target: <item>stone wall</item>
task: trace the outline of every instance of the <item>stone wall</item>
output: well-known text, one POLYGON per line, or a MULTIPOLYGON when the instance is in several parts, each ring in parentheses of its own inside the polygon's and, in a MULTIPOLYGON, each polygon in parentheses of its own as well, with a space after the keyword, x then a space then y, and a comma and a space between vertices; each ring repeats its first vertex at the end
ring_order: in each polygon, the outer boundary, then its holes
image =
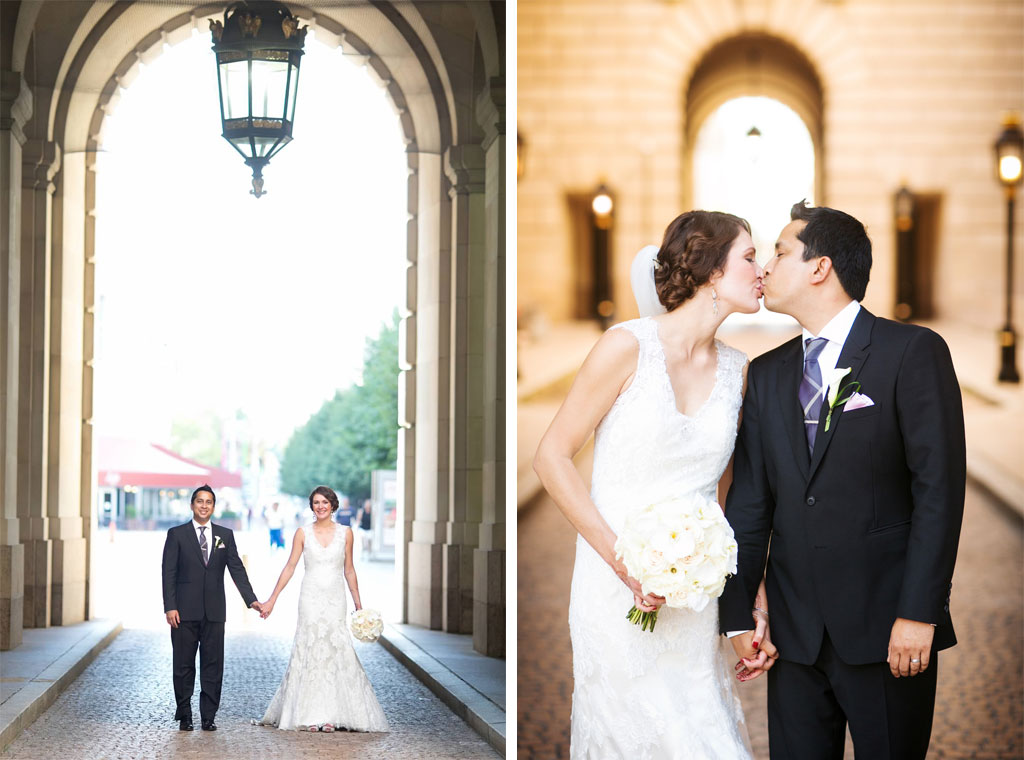
MULTIPOLYGON (((631 257, 642 245, 659 242, 666 224, 684 209, 690 191, 685 139, 686 91, 694 69, 712 45, 741 34, 765 32, 800 49, 816 69, 824 91, 822 204, 851 212, 866 224, 875 246, 875 263, 865 305, 881 314, 891 315, 895 291, 893 194, 903 181, 916 192, 942 194, 935 283, 936 316, 996 329, 1002 321, 1006 240, 1006 204, 995 174, 993 146, 1004 112, 1024 107, 1024 5, 1016 0, 955 0, 884 2, 880 0, 678 0, 633 0, 520 0, 518 4, 518 129, 525 142, 525 175, 518 184, 518 304, 521 315, 538 312, 555 321, 571 318, 573 283, 572 245, 567 194, 591 191, 603 179, 616 193, 616 225, 613 241, 615 296, 619 318, 636 315, 627 279, 631 257)), ((1015 290, 1016 315, 1024 313, 1024 290, 1018 275, 1015 290)), ((1017 213, 1016 251, 1024 251, 1024 219, 1017 213)))

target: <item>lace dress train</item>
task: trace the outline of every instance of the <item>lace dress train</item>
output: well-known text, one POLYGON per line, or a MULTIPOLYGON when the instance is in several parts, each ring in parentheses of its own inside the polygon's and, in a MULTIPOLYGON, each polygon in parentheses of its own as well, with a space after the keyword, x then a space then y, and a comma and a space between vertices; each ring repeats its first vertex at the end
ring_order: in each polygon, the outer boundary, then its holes
MULTIPOLYGON (((662 607, 655 631, 643 631, 625 618, 634 599, 628 589, 584 539, 578 537, 569 611, 574 680, 570 754, 575 760, 621 758, 633 760, 750 760, 751 752, 744 718, 723 648, 731 646, 718 633, 718 604, 713 602, 700 612, 662 607)), ((709 398, 692 417, 678 411, 655 321, 647 317, 615 326, 634 334, 640 349, 634 381, 617 399, 596 430, 591 498, 615 532, 619 533, 632 509, 695 491, 712 498, 734 446, 746 356, 716 341, 718 361, 714 388, 709 398)))
POLYGON ((355 652, 347 622, 347 602, 344 568, 345 527, 335 524, 334 539, 325 547, 321 546, 309 526, 304 527, 303 557, 305 572, 300 591, 295 639, 289 662, 281 683, 260 723, 288 730, 330 723, 341 730, 382 732, 388 731, 388 722, 355 652))

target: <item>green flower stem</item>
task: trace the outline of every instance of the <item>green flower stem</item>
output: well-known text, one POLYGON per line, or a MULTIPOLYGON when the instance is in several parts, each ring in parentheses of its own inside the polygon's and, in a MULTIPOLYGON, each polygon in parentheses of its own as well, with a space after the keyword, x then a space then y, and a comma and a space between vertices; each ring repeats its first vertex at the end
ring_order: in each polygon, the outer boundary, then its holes
POLYGON ((630 609, 626 616, 629 621, 636 625, 640 625, 642 630, 646 631, 648 630, 653 631, 657 621, 658 611, 648 612, 639 610, 634 604, 630 609))
POLYGON ((833 411, 836 407, 841 406, 851 399, 853 395, 859 391, 861 384, 857 381, 852 381, 845 386, 842 386, 837 396, 837 400, 830 406, 826 419, 825 432, 829 431, 833 411), (849 395, 842 398, 838 398, 839 394, 849 391, 849 395))

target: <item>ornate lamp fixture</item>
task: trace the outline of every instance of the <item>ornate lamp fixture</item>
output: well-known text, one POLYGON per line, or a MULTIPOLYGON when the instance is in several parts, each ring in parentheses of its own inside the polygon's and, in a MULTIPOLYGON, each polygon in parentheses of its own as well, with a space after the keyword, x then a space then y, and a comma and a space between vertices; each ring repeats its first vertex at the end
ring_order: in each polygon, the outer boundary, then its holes
POLYGON ((299 22, 282 3, 271 0, 241 0, 226 7, 223 21, 210 20, 210 26, 217 66, 223 136, 243 157, 252 170, 253 195, 258 198, 264 194, 262 172, 264 166, 291 140, 295 109, 300 64, 307 28, 299 28, 299 22))
POLYGON ((1013 325, 1012 307, 1013 303, 1014 255, 1013 247, 1014 237, 1014 212, 1016 191, 1024 179, 1024 132, 1019 114, 1011 114, 1004 119, 1002 132, 995 143, 998 179, 1005 188, 1007 203, 1007 234, 1005 324, 1000 332, 1001 362, 998 380, 1002 382, 1019 383, 1020 377, 1016 365, 1016 335, 1013 325))

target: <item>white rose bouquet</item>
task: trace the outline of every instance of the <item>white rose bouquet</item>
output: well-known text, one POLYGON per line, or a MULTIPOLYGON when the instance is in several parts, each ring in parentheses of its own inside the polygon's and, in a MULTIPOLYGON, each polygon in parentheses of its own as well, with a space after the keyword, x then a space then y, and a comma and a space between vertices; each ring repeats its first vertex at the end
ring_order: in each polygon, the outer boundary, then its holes
POLYGON ((383 623, 381 615, 378 611, 365 609, 352 612, 350 620, 350 629, 357 640, 369 643, 376 642, 383 630, 383 623))
MULTIPOLYGON (((727 578, 737 571, 737 546, 732 528, 726 520, 719 505, 710 499, 695 493, 686 496, 648 505, 631 515, 615 543, 616 558, 622 559, 629 573, 641 583, 643 592, 665 597, 667 606, 702 611, 711 600, 721 595, 727 578)), ((658 612, 643 612, 633 605, 627 614, 627 619, 647 630, 654 630, 658 612)))

